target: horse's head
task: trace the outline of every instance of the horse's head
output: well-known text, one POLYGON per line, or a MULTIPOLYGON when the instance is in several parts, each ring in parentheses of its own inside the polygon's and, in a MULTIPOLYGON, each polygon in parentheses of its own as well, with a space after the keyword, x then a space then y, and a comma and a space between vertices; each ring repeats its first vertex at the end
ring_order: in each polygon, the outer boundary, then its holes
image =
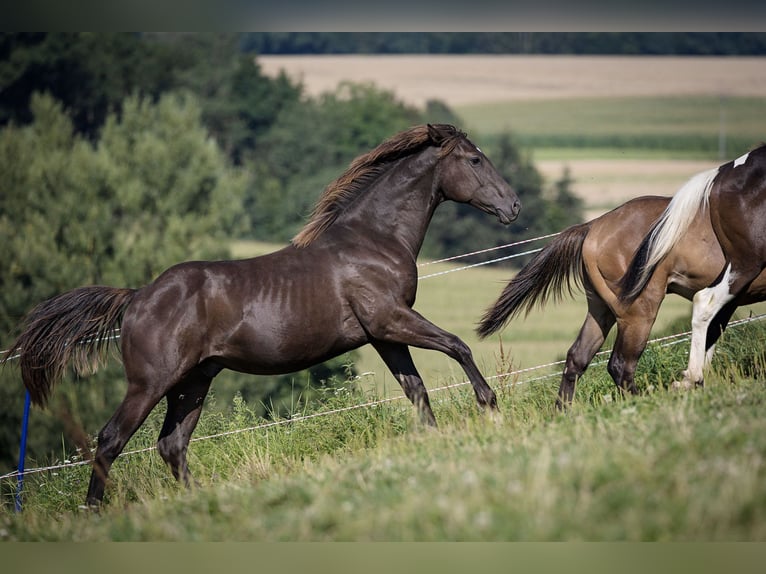
POLYGON ((445 198, 462 203, 467 203, 483 211, 497 216, 502 223, 507 225, 517 218, 521 208, 521 204, 515 191, 500 175, 482 151, 469 140, 449 126, 440 126, 428 125, 429 134, 433 142, 442 146, 443 156, 437 168, 437 185, 445 198))

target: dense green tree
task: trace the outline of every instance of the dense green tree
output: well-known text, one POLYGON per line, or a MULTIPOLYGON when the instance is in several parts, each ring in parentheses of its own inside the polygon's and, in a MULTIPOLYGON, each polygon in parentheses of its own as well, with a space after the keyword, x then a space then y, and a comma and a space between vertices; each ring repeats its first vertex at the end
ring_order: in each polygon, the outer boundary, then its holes
POLYGON ((187 90, 194 93, 201 105, 203 121, 209 132, 230 157, 237 161, 254 148, 256 140, 266 131, 281 109, 293 103, 300 97, 301 87, 290 82, 284 74, 273 78, 263 75, 253 55, 243 53, 240 44, 241 35, 233 33, 159 34, 97 33, 0 33, 0 126, 10 123, 25 124, 32 120, 30 103, 33 92, 46 92, 62 103, 72 119, 75 131, 95 140, 109 112, 119 112, 124 98, 135 93, 154 99, 171 90, 187 90))
POLYGON ((68 110, 76 131, 93 139, 109 113, 117 110, 125 97, 134 92, 154 97, 173 87, 173 74, 168 72, 175 67, 179 53, 162 45, 145 42, 136 34, 118 33, 0 33, 0 126, 13 122, 24 125, 32 120, 31 97, 35 92, 48 92, 68 110))
POLYGON ((240 35, 232 33, 150 34, 146 39, 152 45, 164 46, 166 50, 172 49, 179 55, 169 73, 173 76, 173 87, 191 90, 201 103, 203 121, 209 132, 236 163, 241 163, 251 153, 257 142, 271 126, 281 110, 295 104, 301 96, 302 88, 290 81, 283 72, 274 78, 264 75, 254 55, 242 52, 240 48, 240 35))
MULTIPOLYGON (((193 258, 217 258, 227 255, 224 238, 232 233, 240 211, 239 202, 246 179, 228 167, 223 155, 201 126, 199 106, 190 98, 165 96, 155 104, 138 97, 127 98, 121 116, 109 115, 96 145, 76 134, 72 123, 59 104, 49 96, 32 97, 33 122, 25 127, 8 126, 0 132, 0 240, 5 252, 0 261, 0 349, 9 348, 23 315, 33 306, 46 298, 81 285, 100 284, 138 287, 147 283, 170 264, 193 258)), ((75 420, 89 433, 95 433, 123 397, 124 390, 121 369, 115 365, 76 385, 64 384, 56 391, 49 413, 35 410, 29 444, 34 457, 42 456, 61 442, 51 437, 75 420)), ((5 413, 0 430, 0 463, 5 470, 15 462, 23 395, 16 368, 11 362, 0 373, 0 395, 5 413)))
POLYGON ((763 55, 766 51, 766 34, 761 32, 359 32, 256 32, 243 35, 242 45, 247 50, 263 54, 310 54, 355 53, 406 54, 410 53, 455 54, 479 53, 498 54, 576 54, 717 55, 763 55))

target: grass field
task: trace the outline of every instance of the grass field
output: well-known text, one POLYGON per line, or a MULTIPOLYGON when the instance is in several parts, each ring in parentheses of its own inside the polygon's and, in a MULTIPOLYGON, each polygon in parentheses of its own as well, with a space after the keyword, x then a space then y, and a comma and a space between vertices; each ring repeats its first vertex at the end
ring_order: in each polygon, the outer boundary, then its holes
MULTIPOLYGON (((200 485, 190 492, 178 487, 153 450, 125 457, 115 463, 104 509, 98 515, 79 509, 87 483, 87 465, 28 477, 23 514, 14 514, 6 504, 0 514, 0 540, 33 541, 435 541, 564 540, 753 541, 766 539, 766 419, 761 415, 766 398, 762 349, 753 342, 764 337, 764 325, 756 324, 728 331, 705 389, 681 394, 665 390, 669 374, 684 365, 686 346, 650 347, 642 361, 641 396, 625 398, 616 393, 602 366, 593 368, 579 384, 576 404, 565 414, 553 408, 554 384, 539 382, 515 386, 497 383, 501 416, 490 419, 478 412, 471 392, 464 388, 432 394, 440 429, 428 432, 415 422, 410 404, 397 401, 353 409, 371 395, 338 394, 317 416, 266 429, 240 431, 263 423, 241 403, 230 416, 204 414, 197 436, 232 434, 191 443, 189 459, 200 485)), ((163 413, 154 413, 128 448, 152 446, 163 413)))

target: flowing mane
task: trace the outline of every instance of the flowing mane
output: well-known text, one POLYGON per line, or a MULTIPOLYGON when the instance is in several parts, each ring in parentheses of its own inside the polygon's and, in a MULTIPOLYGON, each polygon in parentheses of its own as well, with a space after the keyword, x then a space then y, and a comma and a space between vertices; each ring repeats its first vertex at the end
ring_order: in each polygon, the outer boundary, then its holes
POLYGON ((437 125, 433 126, 443 133, 448 133, 447 137, 438 141, 433 139, 428 125, 419 125, 394 135, 369 152, 356 158, 342 175, 326 187, 310 216, 309 221, 293 239, 292 243, 297 247, 306 247, 333 223, 354 198, 383 172, 384 168, 393 162, 421 150, 430 145, 441 146, 440 157, 444 157, 454 149, 460 139, 465 138, 466 134, 449 125, 437 125))

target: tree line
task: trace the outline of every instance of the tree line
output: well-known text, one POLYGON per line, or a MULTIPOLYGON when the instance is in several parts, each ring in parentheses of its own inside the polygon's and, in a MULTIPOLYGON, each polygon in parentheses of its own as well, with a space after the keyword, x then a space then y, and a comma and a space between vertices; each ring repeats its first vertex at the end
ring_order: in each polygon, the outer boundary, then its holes
MULTIPOLYGON (((285 244, 301 227, 323 188, 342 173, 350 161, 400 130, 423 122, 461 122, 443 102, 431 101, 422 110, 407 105, 373 85, 344 84, 321 96, 311 97, 285 76, 270 78, 261 73, 256 54, 245 50, 244 36, 236 34, 110 34, 76 33, 25 34, 5 33, 0 36, 0 232, 5 257, 0 258, 0 350, 7 349, 19 331, 22 318, 35 304, 64 291, 90 283, 140 288, 169 266, 184 260, 229 258, 231 240, 245 238, 285 244)), ((524 203, 524 225, 509 230, 486 223, 484 214, 449 203, 438 210, 423 250, 429 256, 452 255, 556 230, 580 220, 582 211, 565 175, 549 189, 523 150, 507 134, 483 146, 506 179, 518 189, 524 203)), ((50 447, 81 428, 92 437, 124 396, 122 368, 113 360, 108 368, 57 388, 49 412, 35 411, 28 441, 33 460, 51 457, 50 447)), ((222 372, 215 387, 221 408, 227 408, 236 392, 266 416, 284 415, 346 383, 353 371, 353 354, 296 374, 258 379, 222 372)), ((15 467, 23 397, 17 370, 10 364, 0 371, 0 395, 5 413, 0 429, 0 473, 15 467)))
POLYGON ((746 56, 766 54, 766 33, 755 32, 477 32, 282 32, 247 33, 242 39, 245 49, 262 54, 339 54, 356 53, 379 54, 417 53, 440 54, 549 54, 598 55, 678 55, 701 56, 746 56))

